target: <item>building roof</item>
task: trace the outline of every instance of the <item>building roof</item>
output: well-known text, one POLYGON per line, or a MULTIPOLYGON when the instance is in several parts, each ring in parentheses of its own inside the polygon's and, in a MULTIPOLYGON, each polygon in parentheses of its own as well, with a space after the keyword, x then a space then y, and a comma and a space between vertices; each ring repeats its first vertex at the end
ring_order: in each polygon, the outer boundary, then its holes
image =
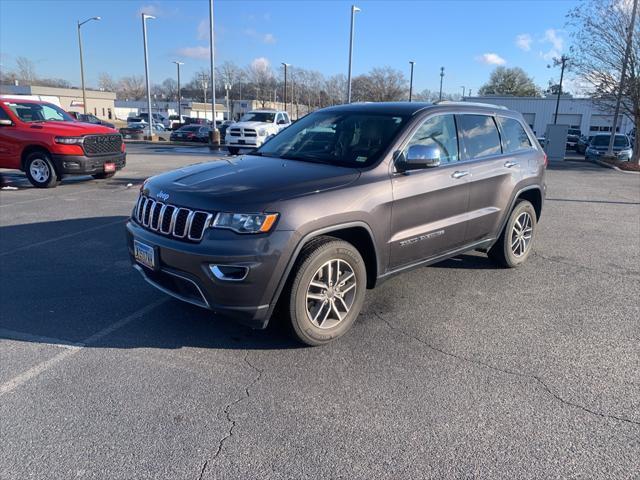
MULTIPOLYGON (((65 88, 31 85, 0 85, 0 93, 18 95, 38 95, 47 96, 70 97, 82 97, 82 90, 77 88, 65 88)), ((115 100, 116 96, 115 92, 102 91, 96 90, 86 89, 86 93, 87 97, 95 99, 115 100)))

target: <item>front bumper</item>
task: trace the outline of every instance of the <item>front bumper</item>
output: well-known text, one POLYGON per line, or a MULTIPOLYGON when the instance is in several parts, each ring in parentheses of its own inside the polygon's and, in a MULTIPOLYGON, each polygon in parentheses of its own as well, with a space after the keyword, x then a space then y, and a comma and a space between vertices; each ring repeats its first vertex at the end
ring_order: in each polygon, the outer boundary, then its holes
POLYGON ((288 259, 293 254, 294 232, 286 231, 276 231, 266 235, 240 236, 230 231, 208 229, 200 243, 189 243, 163 236, 145 229, 131 219, 126 225, 128 249, 133 265, 143 276, 147 282, 166 293, 186 302, 208 309, 219 315, 231 318, 253 328, 265 328, 274 306, 277 289, 286 269, 288 259), (247 276, 240 281, 220 280, 211 272, 210 265, 230 265, 248 267, 247 276), (133 253, 135 239, 153 248, 156 256, 156 269, 152 270, 136 262, 133 253))
POLYGON ((52 155, 52 159, 58 173, 63 174, 93 174, 104 173, 104 163, 115 163, 116 170, 120 170, 126 166, 126 152, 116 154, 96 156, 92 157, 77 155, 52 155))
POLYGON ((260 137, 245 137, 247 138, 232 136, 227 135, 225 138, 225 142, 226 146, 230 147, 245 148, 256 148, 262 145, 265 141, 260 137))

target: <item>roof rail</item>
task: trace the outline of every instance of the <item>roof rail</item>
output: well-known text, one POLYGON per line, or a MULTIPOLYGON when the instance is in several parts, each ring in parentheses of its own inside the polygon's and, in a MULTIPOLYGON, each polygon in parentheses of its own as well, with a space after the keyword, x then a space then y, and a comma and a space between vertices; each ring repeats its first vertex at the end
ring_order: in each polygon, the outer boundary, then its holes
POLYGON ((504 110, 509 110, 506 106, 487 103, 475 102, 455 101, 443 100, 434 102, 435 105, 444 104, 452 105, 469 106, 473 106, 486 107, 504 110))

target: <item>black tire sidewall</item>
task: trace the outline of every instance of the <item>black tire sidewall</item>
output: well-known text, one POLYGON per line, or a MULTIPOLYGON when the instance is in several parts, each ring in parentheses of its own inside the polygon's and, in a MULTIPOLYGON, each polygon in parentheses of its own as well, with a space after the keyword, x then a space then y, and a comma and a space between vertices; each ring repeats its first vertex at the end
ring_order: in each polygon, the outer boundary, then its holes
POLYGON ((352 245, 343 241, 331 241, 315 249, 298 267, 292 286, 289 305, 291 325, 297 338, 308 345, 315 346, 325 344, 341 336, 348 331, 358 316, 363 305, 366 289, 366 269, 363 258, 352 245), (312 324, 306 312, 306 296, 308 285, 320 266, 332 259, 341 259, 349 263, 353 269, 356 277, 356 294, 354 302, 347 316, 337 326, 327 329, 322 329, 312 324))
POLYGON ((50 188, 56 186, 59 180, 58 179, 57 173, 52 161, 47 153, 40 151, 33 152, 28 155, 25 161, 25 174, 32 185, 38 188, 50 188), (31 163, 38 159, 43 160, 47 165, 50 171, 50 178, 45 182, 39 182, 32 176, 30 171, 31 163))
POLYGON ((518 203, 514 208, 505 227, 504 236, 502 243, 504 259, 508 267, 515 267, 519 266, 525 262, 530 254, 531 253, 537 229, 537 219, 535 210, 533 206, 529 201, 523 200, 518 203), (516 220, 523 212, 527 212, 531 216, 532 222, 532 234, 529 246, 524 255, 518 257, 512 252, 511 245, 511 233, 516 220))
POLYGON ((104 173, 93 174, 92 177, 96 179, 107 179, 111 178, 115 176, 116 172, 110 172, 106 173, 102 172, 104 173))

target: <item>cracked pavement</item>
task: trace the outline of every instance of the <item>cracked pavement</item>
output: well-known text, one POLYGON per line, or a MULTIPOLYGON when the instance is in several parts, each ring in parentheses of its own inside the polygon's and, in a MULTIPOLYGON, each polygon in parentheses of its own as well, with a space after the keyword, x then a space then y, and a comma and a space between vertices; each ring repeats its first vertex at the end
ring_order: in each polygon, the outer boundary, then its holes
POLYGON ((168 152, 132 145, 127 169, 105 182, 73 178, 54 190, 30 189, 21 174, 8 177, 20 190, 0 192, 0 479, 108 478, 112 479, 397 478, 638 478, 640 464, 640 177, 577 162, 550 166, 548 197, 530 262, 516 270, 496 269, 481 253, 471 253, 391 279, 367 295, 363 313, 347 336, 323 348, 303 348, 291 341, 280 324, 265 331, 251 331, 170 299, 149 287, 128 264, 122 226, 133 205, 141 180, 154 173, 208 158, 182 149, 168 152))

